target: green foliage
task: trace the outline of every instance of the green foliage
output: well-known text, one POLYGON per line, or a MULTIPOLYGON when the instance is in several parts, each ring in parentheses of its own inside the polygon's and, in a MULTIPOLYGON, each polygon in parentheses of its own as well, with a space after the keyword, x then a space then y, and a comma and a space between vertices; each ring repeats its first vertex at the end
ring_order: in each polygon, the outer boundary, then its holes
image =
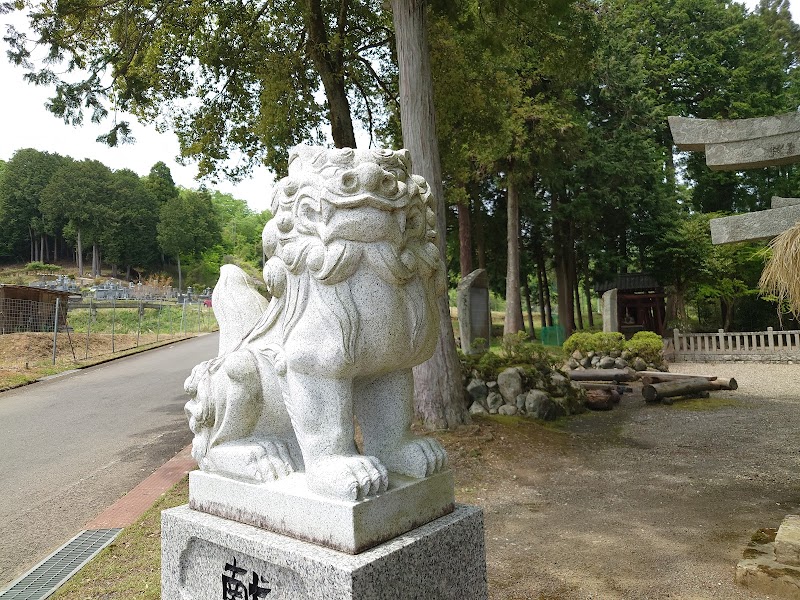
POLYGON ((459 356, 465 373, 475 372, 484 381, 496 380, 500 372, 509 367, 520 367, 523 371, 523 378, 534 379, 541 379, 550 373, 563 358, 560 352, 551 351, 539 344, 529 341, 523 331, 516 334, 505 335, 498 353, 490 351, 480 354, 465 355, 459 350, 459 356))
POLYGON ((657 365, 663 363, 663 339, 657 333, 645 331, 641 331, 634 334, 632 338, 625 343, 625 349, 634 355, 639 357, 646 361, 657 365))
POLYGON ((24 270, 28 272, 47 272, 51 273, 53 272, 60 271, 61 267, 59 265, 49 264, 44 263, 40 261, 33 261, 25 264, 24 270))
POLYGON ((597 332, 593 333, 581 332, 576 332, 569 337, 563 344, 564 351, 570 354, 576 350, 580 350, 583 353, 593 351, 599 354, 607 355, 613 351, 617 351, 621 352, 625 346, 625 338, 623 334, 618 332, 597 332))

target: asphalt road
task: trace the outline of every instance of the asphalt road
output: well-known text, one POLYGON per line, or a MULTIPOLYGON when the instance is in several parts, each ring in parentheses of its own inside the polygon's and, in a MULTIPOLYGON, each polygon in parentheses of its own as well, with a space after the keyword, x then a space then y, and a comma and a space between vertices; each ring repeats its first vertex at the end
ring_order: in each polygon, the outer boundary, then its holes
POLYGON ((142 353, 0 394, 0 590, 79 532, 85 524, 148 476, 190 442, 191 436, 183 411, 186 400, 182 385, 194 365, 217 354, 218 334, 211 334, 142 353))

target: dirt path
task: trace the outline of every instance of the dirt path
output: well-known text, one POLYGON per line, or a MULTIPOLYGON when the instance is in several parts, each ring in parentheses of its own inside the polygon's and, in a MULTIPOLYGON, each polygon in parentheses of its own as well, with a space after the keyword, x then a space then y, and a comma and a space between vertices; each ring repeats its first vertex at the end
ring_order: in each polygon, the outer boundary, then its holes
POLYGON ((730 600, 766 598, 734 584, 734 568, 752 534, 762 527, 777 527, 785 514, 800 510, 800 381, 800 365, 679 365, 671 366, 673 372, 704 373, 737 378, 741 388, 736 392, 715 392, 711 400, 676 402, 674 406, 646 405, 640 395, 626 395, 619 408, 607 413, 587 413, 551 430, 526 420, 476 420, 473 428, 443 435, 455 470, 458 500, 484 507, 490 590, 492 600, 551 599, 578 600, 719 599, 730 600))

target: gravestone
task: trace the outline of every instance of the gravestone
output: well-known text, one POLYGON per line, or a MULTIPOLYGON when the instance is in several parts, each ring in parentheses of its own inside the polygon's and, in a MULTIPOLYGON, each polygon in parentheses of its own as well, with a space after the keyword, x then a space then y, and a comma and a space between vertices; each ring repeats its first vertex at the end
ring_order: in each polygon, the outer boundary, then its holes
POLYGON ((184 386, 191 398, 185 407, 194 436, 192 453, 200 468, 189 476, 189 505, 162 512, 162 597, 166 599, 395 599, 412 598, 484 600, 487 594, 482 511, 455 504, 453 479, 443 447, 433 438, 417 437, 410 432, 414 390, 412 368, 430 357, 438 340, 438 296, 446 291, 445 269, 436 244, 434 203, 425 180, 410 173, 408 151, 329 149, 298 146, 289 155, 289 174, 273 190, 271 208, 274 218, 263 228, 264 278, 271 300, 258 293, 244 270, 225 264, 211 300, 220 328, 219 355, 197 366, 184 386), (360 424, 363 454, 355 444, 354 419, 360 424))
POLYGON ((618 290, 615 288, 605 292, 602 297, 602 319, 604 332, 619 332, 618 290))
POLYGON ((489 299, 488 276, 485 269, 477 269, 463 278, 457 287, 457 302, 461 349, 466 354, 476 354, 488 351, 491 338, 491 315, 489 299), (477 345, 476 340, 481 340, 477 345))

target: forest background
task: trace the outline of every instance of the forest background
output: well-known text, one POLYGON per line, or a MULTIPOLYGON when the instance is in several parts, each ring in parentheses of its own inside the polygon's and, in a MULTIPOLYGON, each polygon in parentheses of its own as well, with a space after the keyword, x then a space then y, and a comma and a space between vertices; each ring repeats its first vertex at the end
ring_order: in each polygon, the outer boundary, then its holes
MULTIPOLYGON (((701 154, 675 153, 666 117, 745 118, 795 111, 800 103, 797 66, 800 49, 800 28, 792 21, 788 0, 762 0, 755 10, 720 0, 511 0, 487 2, 427 2, 427 32, 446 214, 447 263, 452 285, 474 268, 487 267, 493 291, 507 302, 505 334, 525 329, 523 305, 539 305, 541 325, 561 324, 566 330, 597 327, 589 307, 597 302, 591 287, 624 272, 649 272, 668 288, 668 325, 684 328, 757 330, 790 323, 775 302, 758 294, 757 282, 767 251, 762 243, 712 247, 707 222, 713 216, 767 209, 771 195, 794 196, 800 192, 800 170, 791 166, 736 173, 710 172, 701 154)), ((254 164, 265 164, 278 176, 285 174, 288 149, 301 141, 356 146, 355 125, 367 131, 370 145, 402 146, 397 36, 392 12, 380 1, 231 2, 222 4, 193 0, 178 8, 162 1, 96 3, 78 0, 67 5, 32 4, 27 32, 11 30, 6 35, 11 60, 28 70, 28 80, 54 91, 48 109, 68 122, 113 121, 103 142, 121 145, 136 125, 113 118, 117 109, 176 132, 184 159, 197 161, 200 174, 244 178, 254 164), (47 48, 47 60, 36 59, 35 46, 47 48)), ((25 148, 0 165, 0 261, 73 262, 76 269, 98 274, 100 267, 134 279, 166 271, 181 285, 213 285, 221 262, 235 262, 255 273, 261 269, 260 231, 270 214, 257 214, 232 196, 206 189, 178 189, 164 163, 155 164, 148 175, 25 148)), ((12 1, 3 10, 23 9, 12 1)))

